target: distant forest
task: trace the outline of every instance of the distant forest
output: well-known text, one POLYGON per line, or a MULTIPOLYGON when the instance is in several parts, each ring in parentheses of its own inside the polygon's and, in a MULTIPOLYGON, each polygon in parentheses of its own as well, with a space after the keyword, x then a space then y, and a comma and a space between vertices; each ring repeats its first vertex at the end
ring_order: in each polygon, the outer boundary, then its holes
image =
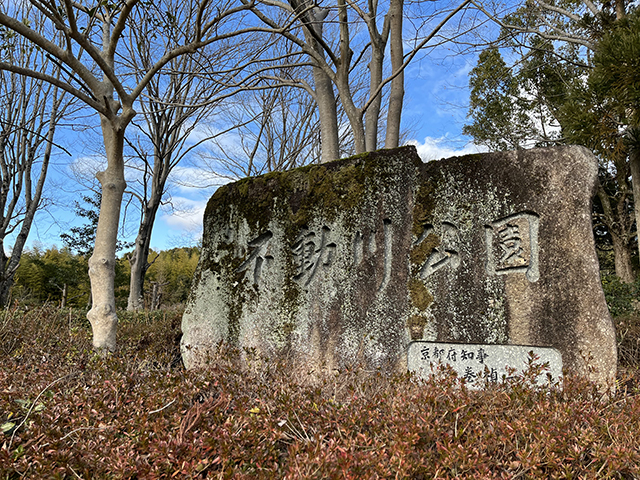
MULTIPOLYGON (((88 272, 88 256, 73 253, 67 248, 59 249, 55 247, 44 249, 35 247, 23 253, 11 293, 11 303, 17 301, 21 304, 30 305, 40 305, 44 302, 51 302, 63 307, 90 307, 90 286, 88 272)), ((159 252, 151 251, 149 258, 150 266, 145 277, 144 292, 145 308, 151 310, 180 304, 186 301, 200 253, 199 247, 182 247, 159 252)), ((129 291, 129 282, 131 269, 129 261, 130 254, 126 253, 117 260, 115 272, 116 302, 118 308, 126 308, 129 291)))

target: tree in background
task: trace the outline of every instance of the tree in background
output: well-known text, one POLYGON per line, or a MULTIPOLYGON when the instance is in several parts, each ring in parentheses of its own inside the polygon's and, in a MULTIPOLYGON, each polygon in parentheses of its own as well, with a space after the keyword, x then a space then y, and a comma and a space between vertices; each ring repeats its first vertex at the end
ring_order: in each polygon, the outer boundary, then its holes
MULTIPOLYGON (((164 69, 149 80, 139 101, 140 120, 126 137, 127 145, 132 154, 127 166, 136 169, 138 173, 136 181, 129 185, 128 192, 140 202, 140 219, 133 252, 129 256, 131 271, 128 305, 127 310, 136 310, 144 307, 144 285, 145 275, 150 265, 148 258, 152 233, 157 213, 163 201, 167 201, 169 181, 172 172, 203 144, 213 138, 216 134, 203 134, 206 122, 210 120, 215 108, 228 92, 219 81, 244 62, 249 51, 248 45, 229 41, 216 44, 216 49, 205 47, 188 55, 176 57, 169 61, 164 69)), ((137 28, 130 30, 126 60, 138 83, 154 65, 153 44, 155 36, 165 38, 165 48, 171 50, 179 47, 185 33, 196 28, 197 18, 192 16, 193 4, 178 2, 168 2, 164 14, 175 21, 161 22, 140 12, 141 16, 136 19, 137 28)))
MULTIPOLYGON (((64 92, 56 86, 36 78, 24 77, 14 72, 0 70, 0 272, 0 305, 6 305, 9 295, 36 212, 44 206, 44 187, 51 159, 55 149, 54 138, 57 124, 69 110, 69 103, 65 98, 64 92), (12 235, 16 235, 11 246, 7 244, 12 235), (7 256, 6 247, 12 252, 7 256)), ((3 28, 0 32, 0 61, 11 63, 18 68, 28 68, 33 65, 40 65, 45 70, 51 69, 52 78, 59 78, 60 70, 47 56, 45 52, 35 46, 26 39, 3 28)), ((38 14, 32 16, 29 26, 34 32, 44 33, 44 21, 38 14)))
POLYGON ((640 10, 636 9, 625 15, 623 11, 618 11, 618 18, 611 31, 607 32, 598 44, 593 60, 594 68, 590 74, 588 83, 595 96, 601 98, 610 111, 608 118, 616 119, 615 131, 609 133, 620 140, 612 153, 618 157, 627 156, 632 180, 635 203, 635 214, 636 226, 640 226, 640 10))
POLYGON ((298 48, 287 56, 287 60, 296 65, 311 65, 313 74, 313 85, 288 78, 280 78, 287 85, 295 85, 306 90, 318 104, 322 150, 322 162, 340 158, 339 144, 340 126, 338 120, 338 100, 346 115, 353 138, 355 153, 376 150, 379 144, 379 129, 381 122, 385 124, 385 148, 398 147, 400 136, 400 124, 404 91, 403 71, 416 55, 432 42, 444 41, 447 35, 438 38, 446 24, 469 5, 469 0, 446 7, 440 3, 432 8, 418 3, 411 4, 411 9, 405 7, 403 0, 391 0, 385 5, 375 2, 348 2, 340 0, 334 5, 321 5, 295 0, 252 3, 244 0, 259 21, 298 48), (404 39, 404 15, 418 19, 412 40, 404 39), (386 123, 383 119, 382 99, 385 87, 389 87, 389 106, 386 113, 386 123), (403 45, 411 45, 409 52, 405 54, 403 45), (390 66, 386 62, 389 54, 390 66))
MULTIPOLYGON (((70 228, 70 233, 64 233, 60 235, 65 247, 76 254, 88 259, 92 252, 99 218, 99 210, 101 202, 101 192, 94 192, 93 196, 82 195, 83 202, 87 204, 88 208, 83 207, 80 203, 76 201, 74 210, 77 217, 86 219, 86 223, 82 225, 70 228)), ((118 240, 116 246, 116 252, 131 247, 131 243, 125 242, 118 240)))
POLYGON ((60 302, 61 309, 67 306, 83 306, 87 303, 90 291, 87 270, 87 258, 80 255, 73 255, 68 248, 60 249, 53 247, 45 250, 35 247, 24 252, 21 263, 17 270, 15 277, 15 284, 12 291, 12 297, 24 304, 35 303, 41 304, 47 301, 60 302))
POLYGON ((149 269, 148 278, 149 288, 147 289, 150 293, 147 304, 150 310, 158 309, 161 304, 168 305, 184 304, 189 294, 193 277, 199 258, 200 252, 198 247, 181 247, 159 252, 152 252, 152 264, 149 269))
POLYGON ((320 159, 320 144, 317 108, 313 99, 295 88, 281 86, 279 88, 240 93, 230 102, 226 102, 224 111, 219 113, 218 118, 230 127, 228 133, 238 140, 235 144, 227 144, 227 135, 213 136, 209 150, 201 154, 202 160, 209 170, 222 178, 230 180, 298 167, 311 163, 317 163, 320 159))
POLYGON ((529 113, 529 106, 530 102, 520 96, 520 82, 505 63, 497 47, 493 47, 483 51, 480 55, 477 65, 471 72, 469 81, 470 91, 470 99, 469 116, 473 122, 463 127, 463 133, 473 137, 475 143, 485 145, 491 150, 501 151, 518 149, 523 147, 525 143, 535 137, 533 121, 529 113))
POLYGON ((609 88, 596 88, 592 76, 597 68, 598 48, 603 44, 608 32, 614 31, 617 19, 622 22, 626 13, 623 0, 619 0, 615 5, 604 3, 598 6, 588 0, 559 5, 533 0, 503 19, 493 16, 503 28, 501 39, 496 43, 509 51, 514 65, 507 68, 497 47, 483 54, 470 80, 472 90, 470 116, 473 122, 463 130, 481 142, 496 148, 516 148, 564 143, 579 143, 592 148, 600 160, 600 184, 598 188, 595 215, 597 228, 606 228, 607 234, 598 237, 610 239, 614 251, 616 273, 625 283, 635 280, 630 256, 636 235, 633 225, 633 198, 631 194, 629 152, 624 146, 621 135, 626 129, 623 117, 616 113, 616 103, 608 92, 614 92, 609 88))
POLYGON ((159 22, 182 23, 185 19, 171 18, 164 2, 141 2, 137 0, 128 0, 116 3, 104 2, 58 2, 54 0, 43 2, 32 0, 37 9, 46 17, 49 27, 62 37, 59 44, 53 38, 31 29, 25 20, 31 14, 26 4, 11 2, 0 7, 0 25, 38 47, 63 66, 67 76, 63 80, 50 70, 42 70, 39 65, 20 66, 8 61, 0 61, 0 70, 11 72, 45 81, 54 85, 80 100, 88 107, 99 114, 108 167, 96 175, 103 191, 93 254, 89 262, 93 305, 87 316, 92 326, 94 347, 102 351, 115 349, 117 321, 114 286, 116 241, 125 182, 123 149, 126 130, 136 113, 135 103, 155 75, 169 64, 172 59, 192 53, 213 43, 246 33, 239 22, 225 28, 224 23, 248 7, 209 1, 189 2, 188 18, 195 19, 188 30, 180 31, 177 42, 168 45, 163 37, 157 37, 149 50, 154 59, 151 66, 137 83, 121 61, 124 57, 123 42, 125 31, 137 28, 136 18, 154 18, 159 22))

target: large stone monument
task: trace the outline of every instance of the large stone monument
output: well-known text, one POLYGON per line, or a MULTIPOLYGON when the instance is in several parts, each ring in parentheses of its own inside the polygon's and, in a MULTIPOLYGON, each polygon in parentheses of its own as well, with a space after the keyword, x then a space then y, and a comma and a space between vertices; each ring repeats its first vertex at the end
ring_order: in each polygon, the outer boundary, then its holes
POLYGON ((221 187, 210 200, 204 216, 203 250, 183 320, 182 353, 187 368, 205 361, 221 341, 268 355, 283 355, 312 369, 335 368, 356 363, 389 369, 406 369, 408 346, 413 340, 476 344, 528 345, 558 348, 565 368, 604 385, 612 383, 616 369, 615 334, 601 287, 591 225, 591 200, 597 180, 597 160, 584 148, 572 147, 474 155, 423 164, 412 146, 246 179, 221 187))

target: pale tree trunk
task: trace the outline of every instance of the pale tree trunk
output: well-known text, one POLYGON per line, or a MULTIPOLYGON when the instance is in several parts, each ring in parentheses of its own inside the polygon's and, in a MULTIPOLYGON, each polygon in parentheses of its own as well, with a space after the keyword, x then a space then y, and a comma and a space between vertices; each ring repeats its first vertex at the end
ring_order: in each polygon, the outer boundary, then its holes
MULTIPOLYGON (((631 149, 629 156, 630 169, 633 191, 634 205, 634 209, 637 231, 640 231, 640 149, 631 149)), ((639 254, 640 252, 640 241, 638 241, 639 254)))
MULTIPOLYGON (((373 151, 377 149, 378 143, 378 127, 382 98, 381 92, 372 101, 366 111, 365 116, 365 147, 366 151, 373 151)), ((381 83, 383 78, 383 65, 385 44, 378 35, 371 35, 372 51, 372 57, 369 64, 370 76, 370 95, 373 96, 381 83)))
POLYGON ((341 97, 344 110, 349 120, 352 131, 354 143, 354 148, 356 155, 367 151, 366 147, 365 130, 361 109, 357 108, 352 99, 349 84, 349 80, 348 76, 342 76, 338 73, 338 88, 341 93, 341 97))
POLYGON ((152 292, 150 304, 150 308, 148 308, 152 311, 157 310, 158 305, 159 301, 159 286, 158 282, 152 282, 152 292))
POLYGON ((315 92, 319 115, 321 136, 321 153, 322 163, 332 161, 340 158, 337 113, 337 105, 332 81, 326 73, 319 67, 313 66, 313 72, 315 87, 315 92))
POLYGON ((63 309, 67 308, 66 307, 68 292, 68 287, 66 283, 63 284, 62 295, 61 304, 60 308, 63 309))
MULTIPOLYGON (((318 109, 320 123, 321 143, 321 160, 323 164, 340 158, 338 121, 337 118, 337 103, 332 81, 328 74, 314 60, 313 72, 315 97, 318 109)), ((318 37, 322 39, 323 31, 323 22, 329 12, 316 7, 309 11, 312 23, 308 28, 313 28, 318 37)), ((313 36, 307 33, 306 35, 307 41, 320 56, 324 57, 324 52, 321 46, 313 36)))
POLYGON ((102 198, 93 254, 89 261, 89 274, 91 281, 92 307, 87 316, 92 326, 94 348, 101 351, 115 351, 117 322, 114 281, 115 277, 116 247, 121 205, 126 184, 124 176, 124 165, 123 154, 125 129, 119 117, 112 121, 101 115, 101 123, 108 164, 107 169, 96 175, 102 189, 102 198))
POLYGON ((625 0, 616 0, 615 5, 616 14, 616 18, 619 20, 625 17, 626 13, 625 0))
POLYGON ((351 91, 350 78, 351 59, 353 54, 350 43, 348 12, 345 0, 338 0, 338 11, 340 27, 340 61, 336 68, 336 83, 340 96, 344 110, 349 120, 353 135, 355 153, 359 154, 367 151, 366 147, 365 130, 363 119, 363 112, 355 105, 351 91))
POLYGON ((390 20, 390 54, 392 70, 392 74, 397 74, 393 79, 391 83, 387 120, 385 144, 385 148, 394 148, 399 146, 401 117, 404 95, 404 69, 402 69, 404 51, 403 50, 402 28, 403 20, 403 0, 391 0, 389 12, 390 20))

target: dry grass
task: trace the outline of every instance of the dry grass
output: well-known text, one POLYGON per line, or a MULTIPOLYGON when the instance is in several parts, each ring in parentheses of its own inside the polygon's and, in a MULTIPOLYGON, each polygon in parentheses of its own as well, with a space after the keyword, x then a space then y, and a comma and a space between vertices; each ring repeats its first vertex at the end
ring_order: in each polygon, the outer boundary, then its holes
POLYGON ((241 369, 232 352, 221 353, 208 369, 186 373, 178 359, 179 311, 131 316, 124 313, 119 331, 120 349, 104 360, 91 352, 89 327, 80 312, 61 312, 46 306, 26 313, 15 309, 4 313, 0 325, 0 426, 0 478, 107 479, 218 478, 640 478, 637 433, 640 429, 640 401, 635 363, 625 364, 616 396, 604 399, 592 386, 575 379, 567 379, 564 390, 533 390, 521 385, 474 392, 456 386, 452 378, 419 383, 407 376, 388 377, 376 372, 362 372, 356 369, 330 373, 312 382, 301 369, 292 371, 286 364, 261 360, 254 369, 241 369))

